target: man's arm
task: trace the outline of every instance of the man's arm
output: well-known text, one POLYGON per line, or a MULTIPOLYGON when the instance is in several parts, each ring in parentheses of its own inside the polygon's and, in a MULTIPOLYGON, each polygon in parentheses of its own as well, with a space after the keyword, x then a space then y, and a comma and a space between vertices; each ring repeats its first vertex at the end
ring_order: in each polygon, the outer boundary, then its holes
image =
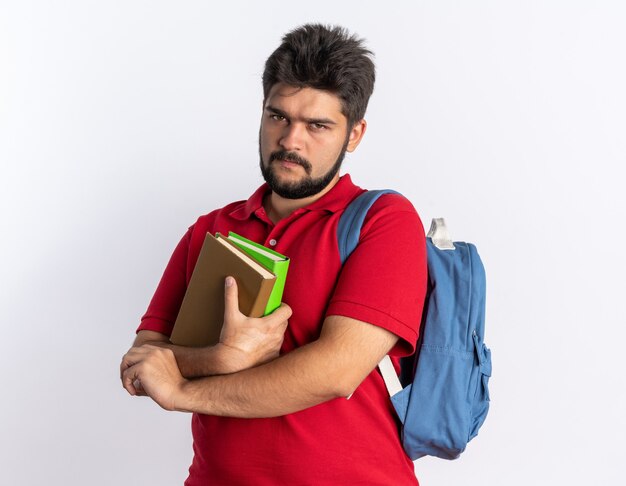
MULTIPOLYGON (((394 345, 398 338, 390 332, 377 326, 343 316, 330 316, 324 322, 319 339, 265 364, 229 375, 213 376, 190 381, 181 376, 173 350, 147 345, 131 349, 124 358, 122 365, 122 380, 124 388, 132 395, 138 394, 133 384, 138 379, 148 394, 164 409, 196 412, 205 414, 248 418, 278 416, 298 411, 335 398, 349 396, 375 367, 382 358, 394 345)), ((226 322, 238 314, 236 291, 231 288, 226 291, 226 322)))

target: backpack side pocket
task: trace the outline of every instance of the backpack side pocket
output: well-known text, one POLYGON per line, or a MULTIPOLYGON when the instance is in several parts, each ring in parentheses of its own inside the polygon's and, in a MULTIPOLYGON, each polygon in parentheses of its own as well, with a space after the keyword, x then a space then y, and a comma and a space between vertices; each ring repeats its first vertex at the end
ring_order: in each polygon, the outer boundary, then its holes
POLYGON ((492 371, 491 357, 491 353, 475 330, 473 336, 475 356, 477 367, 476 387, 472 403, 470 421, 470 428, 468 436, 468 441, 475 437, 478 433, 479 429, 484 422, 488 413, 490 400, 488 386, 489 379, 492 371))

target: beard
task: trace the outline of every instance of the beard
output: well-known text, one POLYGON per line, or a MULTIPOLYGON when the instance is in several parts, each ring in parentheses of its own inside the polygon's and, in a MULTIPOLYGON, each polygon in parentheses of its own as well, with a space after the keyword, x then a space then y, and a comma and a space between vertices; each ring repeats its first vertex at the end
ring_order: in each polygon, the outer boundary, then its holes
POLYGON ((335 162, 328 172, 320 177, 316 178, 311 178, 312 167, 311 163, 297 154, 283 150, 275 151, 270 154, 267 166, 264 163, 259 143, 260 161, 260 168, 264 179, 273 192, 286 199, 303 199, 317 194, 324 190, 336 176, 339 171, 345 156, 348 143, 347 138, 339 155, 335 162), (274 160, 287 160, 303 167, 305 171, 306 175, 302 180, 294 182, 281 182, 276 175, 273 164, 274 160))

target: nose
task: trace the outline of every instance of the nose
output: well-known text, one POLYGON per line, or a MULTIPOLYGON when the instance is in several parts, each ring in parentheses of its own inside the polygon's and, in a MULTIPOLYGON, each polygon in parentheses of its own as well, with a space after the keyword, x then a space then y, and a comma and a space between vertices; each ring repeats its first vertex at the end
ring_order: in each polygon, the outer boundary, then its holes
POLYGON ((297 151, 303 149, 304 139, 304 133, 305 127, 298 123, 291 123, 285 127, 281 135, 279 142, 280 146, 284 149, 288 151, 297 151))

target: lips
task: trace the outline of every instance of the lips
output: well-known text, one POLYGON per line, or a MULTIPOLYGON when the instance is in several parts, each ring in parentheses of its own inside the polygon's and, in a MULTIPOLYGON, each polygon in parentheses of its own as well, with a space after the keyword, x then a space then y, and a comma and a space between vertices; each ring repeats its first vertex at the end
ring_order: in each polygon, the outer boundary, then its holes
POLYGON ((302 165, 298 162, 293 160, 287 159, 277 159, 276 162, 278 162, 287 167, 297 166, 301 166, 302 165))
POLYGON ((282 168, 289 169, 294 169, 297 165, 303 168, 307 174, 310 174, 311 169, 311 165, 307 160, 300 157, 296 154, 286 151, 282 151, 271 152, 270 159, 270 164, 275 162, 279 164, 282 168))

